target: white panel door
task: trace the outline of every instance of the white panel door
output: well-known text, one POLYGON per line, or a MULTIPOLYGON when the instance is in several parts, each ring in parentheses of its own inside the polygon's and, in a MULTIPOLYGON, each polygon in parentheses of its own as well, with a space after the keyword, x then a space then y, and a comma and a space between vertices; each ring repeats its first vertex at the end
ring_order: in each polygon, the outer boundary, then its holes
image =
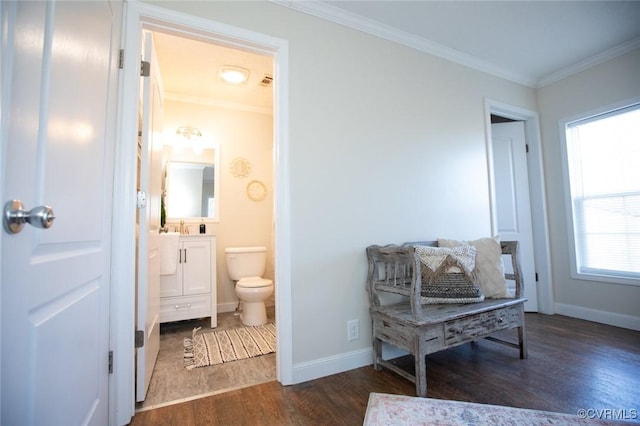
MULTIPOLYGON (((501 240, 519 240, 519 255, 525 288, 524 296, 528 298, 525 307, 525 311, 537 311, 537 290, 535 276, 535 264, 527 163, 526 142, 523 122, 492 123, 492 145, 498 231, 501 240)), ((505 268, 510 272, 510 262, 505 262, 505 268)))
POLYGON ((47 203, 55 211, 55 220, 51 228, 42 230, 26 223, 20 232, 11 234, 3 226, 2 243, 1 319, 2 331, 1 366, 1 425, 103 425, 108 423, 108 387, 111 199, 118 64, 115 60, 120 21, 107 1, 78 2, 20 1, 2 3, 2 148, 4 152, 2 168, 2 206, 7 200, 20 199, 27 210, 47 203))
POLYGON ((144 332, 144 345, 137 349, 136 400, 141 402, 145 399, 159 350, 160 306, 160 223, 162 132, 162 122, 163 116, 159 69, 156 61, 152 34, 147 32, 144 35, 144 61, 151 63, 151 73, 149 77, 141 77, 142 99, 141 127, 142 131, 140 167, 140 191, 146 195, 146 205, 139 210, 139 252, 137 280, 138 292, 137 329, 144 332))

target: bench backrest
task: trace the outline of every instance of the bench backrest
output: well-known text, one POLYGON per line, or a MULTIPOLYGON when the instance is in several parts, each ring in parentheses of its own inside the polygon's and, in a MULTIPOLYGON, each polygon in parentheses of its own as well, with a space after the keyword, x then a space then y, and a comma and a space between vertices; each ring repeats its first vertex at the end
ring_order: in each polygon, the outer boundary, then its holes
MULTIPOLYGON (((434 241, 422 241, 406 243, 402 245, 370 245, 366 250, 368 261, 368 270, 367 287, 369 296, 370 306, 375 307, 381 306, 380 292, 401 295, 409 298, 412 311, 416 317, 421 316, 423 307, 420 302, 421 284, 420 261, 415 252, 415 245, 421 245, 434 246, 438 244, 434 241)), ((505 279, 515 281, 515 298, 523 298, 524 286, 522 280, 522 275, 518 259, 518 241, 501 241, 502 255, 510 255, 513 273, 505 273, 505 279)))

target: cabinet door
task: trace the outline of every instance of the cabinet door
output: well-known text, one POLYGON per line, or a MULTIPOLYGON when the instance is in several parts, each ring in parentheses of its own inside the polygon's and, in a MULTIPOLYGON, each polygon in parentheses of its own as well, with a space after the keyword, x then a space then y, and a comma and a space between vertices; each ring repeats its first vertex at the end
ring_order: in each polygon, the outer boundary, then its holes
POLYGON ((208 239, 203 241, 186 241, 182 244, 183 252, 182 274, 183 282, 183 295, 203 294, 211 292, 211 243, 208 239))
POLYGON ((178 263, 177 273, 169 275, 161 275, 160 278, 161 285, 160 286, 160 298, 182 296, 182 265, 178 263))

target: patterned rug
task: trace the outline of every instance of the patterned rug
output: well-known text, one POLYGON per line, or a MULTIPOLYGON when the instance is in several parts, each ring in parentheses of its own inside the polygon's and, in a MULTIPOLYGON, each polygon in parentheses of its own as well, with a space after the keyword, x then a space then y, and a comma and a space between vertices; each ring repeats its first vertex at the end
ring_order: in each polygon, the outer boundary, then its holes
POLYGON ((262 326, 243 327, 197 334, 201 327, 193 330, 192 338, 184 338, 184 364, 186 369, 190 370, 197 367, 202 367, 259 356, 275 352, 276 342, 276 330, 273 322, 262 326))
POLYGON ((614 422, 588 418, 589 411, 579 410, 584 412, 584 416, 557 413, 492 405, 406 396, 375 393, 371 393, 369 399, 364 422, 364 426, 423 425, 437 426, 478 425, 504 426, 509 425, 527 426, 552 425, 610 425, 614 422))

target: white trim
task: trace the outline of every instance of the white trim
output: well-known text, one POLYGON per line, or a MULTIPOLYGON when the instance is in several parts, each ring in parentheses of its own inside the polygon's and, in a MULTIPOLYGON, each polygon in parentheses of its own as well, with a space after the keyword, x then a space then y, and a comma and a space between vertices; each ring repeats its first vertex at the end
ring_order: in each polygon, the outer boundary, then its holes
POLYGON ((616 313, 578 306, 559 303, 555 303, 555 309, 556 313, 562 315, 614 326, 633 330, 640 331, 640 317, 629 315, 616 313))
POLYGON ((372 347, 361 349, 315 360, 294 365, 294 377, 295 383, 300 383, 343 372, 369 365, 373 362, 372 347))
POLYGON ((135 411, 134 382, 134 356, 133 342, 135 307, 135 214, 136 149, 135 144, 137 129, 137 98, 139 79, 137 72, 139 66, 141 29, 159 30, 271 56, 274 58, 274 167, 276 186, 274 193, 276 262, 275 278, 278 283, 276 290, 277 353, 276 357, 278 380, 285 385, 293 383, 293 361, 291 314, 291 282, 288 155, 289 147, 288 41, 255 32, 146 4, 131 1, 126 3, 126 11, 122 45, 126 46, 119 97, 118 138, 116 149, 116 165, 114 173, 113 226, 113 241, 111 327, 112 346, 115 356, 115 367, 110 389, 110 425, 128 424, 135 411))
POLYGON ((430 54, 446 59, 464 66, 533 88, 541 88, 632 51, 640 47, 640 38, 629 41, 538 79, 499 66, 472 55, 460 51, 419 36, 362 16, 325 3, 312 1, 278 0, 268 0, 273 3, 335 23, 369 34, 430 54))
POLYGON ((217 312, 219 313, 234 312, 239 304, 236 302, 227 302, 225 303, 221 303, 217 304, 217 312))
POLYGON ((554 314, 553 284, 552 279, 548 221, 547 216, 546 200, 539 117, 537 112, 528 110, 489 99, 485 99, 486 144, 489 175, 490 209, 492 235, 496 235, 497 225, 497 215, 495 211, 495 198, 491 143, 491 114, 496 114, 511 119, 524 121, 526 139, 529 149, 527 160, 531 205, 535 266, 538 277, 537 287, 538 311, 547 314, 554 314))
POLYGON ((640 48, 640 37, 604 51, 594 56, 545 76, 538 81, 536 88, 541 88, 576 74, 590 68, 608 61, 637 49, 640 48))
POLYGON ((271 115, 273 114, 273 109, 270 107, 263 107, 217 100, 215 99, 184 95, 169 92, 165 92, 164 100, 168 100, 193 104, 210 106, 235 110, 239 111, 271 115))
MULTIPOLYGON (((5 197, 5 175, 7 156, 6 152, 8 144, 8 127, 7 122, 9 114, 8 110, 11 92, 11 86, 13 66, 14 45, 15 47, 14 36, 15 16, 17 8, 16 3, 10 3, 0 2, 0 20, 2 20, 2 25, 3 35, 1 40, 0 63, 0 171, 0 198, 3 204, 7 201, 5 197)), ((4 257, 3 251, 5 235, 4 228, 0 232, 0 258, 4 257)), ((2 401, 5 399, 1 397, 2 390, 0 389, 0 418, 2 418, 2 401)), ((0 330, 2 330, 2 309, 0 304, 0 330)), ((0 260, 0 276, 2 276, 2 263, 0 260)), ((0 362, 2 352, 0 350, 0 362)), ((0 368, 0 378, 2 369, 0 368)))
MULTIPOLYGON (((137 139, 137 124, 132 117, 137 117, 137 107, 133 109, 125 104, 126 94, 138 92, 137 79, 125 78, 121 71, 118 102, 117 136, 115 152, 112 227, 112 240, 110 327, 111 348, 114 354, 114 371, 110 378, 109 395, 109 425, 119 425, 129 423, 135 408, 135 392, 134 387, 135 367, 135 350, 131 343, 134 339, 135 323, 135 248, 136 244, 135 231, 135 196, 132 188, 136 188, 136 158, 129 152, 137 139)), ((140 41, 141 32, 139 28, 132 24, 131 3, 125 3, 124 8, 121 47, 126 44, 127 37, 134 37, 130 34, 133 30, 140 41)), ((140 49, 140 48, 125 49, 124 68, 139 67, 140 49)))
POLYGON ((528 76, 503 68, 474 56, 418 36, 387 25, 375 20, 367 18, 361 16, 322 2, 310 1, 268 0, 276 4, 332 22, 387 40, 415 49, 422 52, 437 56, 461 65, 530 87, 535 88, 537 84, 535 80, 528 76))
POLYGON ((578 280, 594 281, 636 286, 640 285, 639 280, 631 278, 603 275, 583 273, 578 271, 577 263, 575 231, 574 226, 573 209, 570 185, 570 180, 566 134, 566 126, 573 122, 590 118, 637 104, 640 104, 640 97, 633 97, 628 99, 564 118, 558 121, 558 139, 560 144, 563 182, 563 195, 565 206, 565 218, 567 230, 567 243, 569 250, 569 265, 571 278, 578 280))

